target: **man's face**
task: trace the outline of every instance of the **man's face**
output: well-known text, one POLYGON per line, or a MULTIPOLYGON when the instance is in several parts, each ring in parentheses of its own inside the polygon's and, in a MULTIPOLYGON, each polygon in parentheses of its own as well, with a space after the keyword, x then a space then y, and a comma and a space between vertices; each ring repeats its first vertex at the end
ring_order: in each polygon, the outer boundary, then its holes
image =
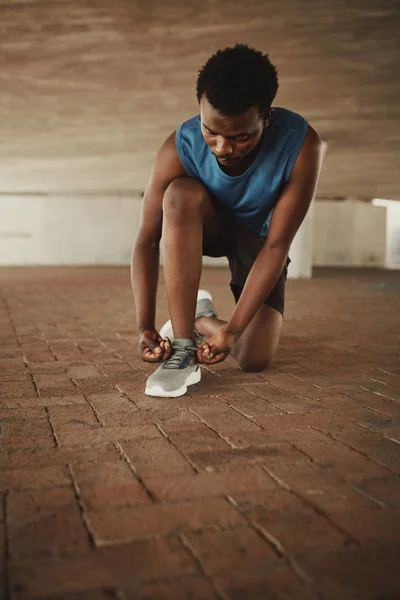
POLYGON ((257 106, 250 107, 247 111, 239 115, 229 116, 225 116, 216 111, 208 101, 204 94, 200 102, 200 106, 201 128, 204 139, 214 155, 221 165, 235 165, 239 163, 256 148, 261 139, 266 121, 257 106))

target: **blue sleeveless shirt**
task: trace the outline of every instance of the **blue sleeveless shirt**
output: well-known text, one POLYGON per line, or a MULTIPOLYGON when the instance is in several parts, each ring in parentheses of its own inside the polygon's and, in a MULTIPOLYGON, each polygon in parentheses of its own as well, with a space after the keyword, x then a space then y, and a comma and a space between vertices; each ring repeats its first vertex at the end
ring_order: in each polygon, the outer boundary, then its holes
POLYGON ((215 201, 230 211, 233 217, 247 228, 259 235, 266 236, 274 207, 285 185, 288 181, 293 167, 304 141, 308 126, 308 122, 298 114, 283 108, 274 108, 269 125, 264 130, 257 155, 244 174, 236 176, 230 176, 223 172, 203 137, 201 130, 201 123, 199 115, 181 124, 176 132, 176 148, 181 161, 188 175, 201 181, 215 201))

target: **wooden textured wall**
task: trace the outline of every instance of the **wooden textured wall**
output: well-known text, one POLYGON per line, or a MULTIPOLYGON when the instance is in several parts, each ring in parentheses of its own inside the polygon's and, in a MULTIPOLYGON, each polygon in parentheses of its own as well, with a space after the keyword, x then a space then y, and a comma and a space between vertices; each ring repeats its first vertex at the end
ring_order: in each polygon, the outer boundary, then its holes
POLYGON ((400 3, 396 0, 245 0, 28 0, 0 0, 0 117, 2 142, 0 146, 0 192, 126 192, 144 189, 156 151, 166 136, 182 121, 197 113, 194 89, 198 69, 215 50, 240 41, 269 52, 280 73, 280 88, 276 103, 302 113, 330 143, 318 193, 323 196, 347 195, 400 198, 400 92, 399 57, 400 3))

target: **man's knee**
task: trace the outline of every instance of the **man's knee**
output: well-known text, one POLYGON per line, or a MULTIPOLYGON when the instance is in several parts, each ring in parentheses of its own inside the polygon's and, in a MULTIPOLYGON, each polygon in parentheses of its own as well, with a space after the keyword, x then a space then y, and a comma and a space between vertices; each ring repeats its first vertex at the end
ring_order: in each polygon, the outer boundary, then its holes
POLYGON ((201 213, 205 203, 209 201, 208 192, 201 182, 188 177, 174 179, 165 191, 163 201, 163 208, 164 216, 171 218, 194 212, 201 213))
POLYGON ((250 360, 244 359, 240 360, 239 363, 240 368, 245 372, 261 372, 267 369, 271 361, 271 358, 267 358, 265 359, 250 360))

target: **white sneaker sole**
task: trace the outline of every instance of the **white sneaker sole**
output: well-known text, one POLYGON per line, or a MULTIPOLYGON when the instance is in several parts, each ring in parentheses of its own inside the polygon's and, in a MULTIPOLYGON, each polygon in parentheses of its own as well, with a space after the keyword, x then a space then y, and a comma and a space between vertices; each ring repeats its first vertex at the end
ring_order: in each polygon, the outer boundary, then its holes
MULTIPOLYGON (((162 338, 168 337, 172 343, 174 335, 173 332, 172 324, 171 320, 169 320, 162 326, 159 333, 162 338)), ((197 294, 197 301, 204 299, 208 299, 212 302, 212 296, 208 291, 204 290, 199 290, 197 294)))
POLYGON ((195 384, 199 383, 201 379, 201 371, 200 366, 196 371, 192 372, 187 378, 183 386, 178 389, 172 391, 168 391, 164 390, 161 386, 153 386, 149 389, 146 385, 145 394, 154 397, 164 397, 173 398, 182 396, 187 393, 187 387, 195 384))

